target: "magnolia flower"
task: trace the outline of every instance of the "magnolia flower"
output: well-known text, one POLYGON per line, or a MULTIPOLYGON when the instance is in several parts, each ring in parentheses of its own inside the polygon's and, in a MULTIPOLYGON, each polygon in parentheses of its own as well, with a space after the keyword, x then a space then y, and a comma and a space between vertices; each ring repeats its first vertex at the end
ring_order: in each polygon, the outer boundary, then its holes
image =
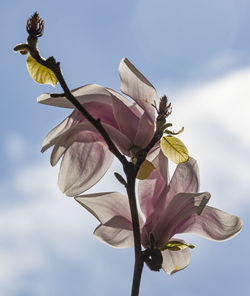
MULTIPOLYGON (((149 81, 124 57, 119 66, 119 72, 121 80, 121 91, 131 97, 135 101, 132 102, 122 95, 111 89, 94 84, 86 85, 72 91, 72 93, 94 118, 100 119, 107 132, 121 152, 128 156, 131 156, 131 151, 140 148, 144 148, 149 143, 153 136, 155 128, 155 110, 152 105, 157 96, 155 89, 149 81)), ((69 196, 74 196, 85 191, 95 184, 105 173, 112 163, 113 157, 102 137, 90 123, 83 117, 79 111, 75 109, 67 118, 50 132, 46 137, 43 143, 42 153, 50 147, 54 146, 51 156, 51 165, 54 166, 63 155, 58 180, 59 187, 63 193, 69 196)), ((63 95, 43 94, 38 99, 39 103, 67 108, 75 108, 63 95)))
MULTIPOLYGON (((168 161, 161 151, 153 161, 156 168, 151 174, 149 178, 139 182, 138 193, 139 202, 141 210, 145 217, 145 221, 140 215, 139 219, 140 223, 141 240, 142 244, 146 250, 159 250, 163 258, 161 266, 166 273, 172 274, 186 267, 190 261, 190 253, 189 249, 194 247, 194 246, 174 237, 176 234, 187 233, 193 233, 212 240, 221 241, 227 240, 238 234, 242 226, 242 222, 240 218, 224 212, 220 210, 206 205, 210 197, 209 192, 199 193, 199 174, 197 162, 191 157, 187 163, 178 164, 170 182, 169 178, 168 161)), ((116 192, 77 196, 76 200, 99 220, 100 224, 96 229, 94 233, 98 239, 114 247, 129 247, 133 246, 133 235, 132 224, 129 206, 127 198, 120 193, 116 192)))

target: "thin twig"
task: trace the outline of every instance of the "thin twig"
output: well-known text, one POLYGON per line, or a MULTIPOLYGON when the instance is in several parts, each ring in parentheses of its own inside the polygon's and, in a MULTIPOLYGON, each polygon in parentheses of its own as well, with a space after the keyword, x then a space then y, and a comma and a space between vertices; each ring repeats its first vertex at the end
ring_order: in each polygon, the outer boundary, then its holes
POLYGON ((88 112, 71 93, 65 81, 60 68, 60 64, 55 61, 54 57, 51 57, 46 60, 41 58, 40 53, 36 50, 34 50, 29 52, 36 61, 50 69, 54 73, 63 89, 65 97, 70 101, 89 122, 93 124, 93 125, 101 135, 102 135, 108 146, 110 151, 119 159, 123 166, 123 168, 127 178, 127 183, 126 187, 128 196, 131 214, 133 227, 135 260, 133 280, 131 296, 138 296, 142 271, 144 262, 143 259, 141 247, 140 228, 136 201, 135 188, 135 183, 137 172, 138 171, 133 163, 128 161, 124 155, 120 153, 120 152, 115 145, 104 128, 100 120, 97 120, 91 116, 88 112))
MULTIPOLYGON (((158 129, 158 124, 154 136, 146 148, 142 149, 138 152, 136 165, 129 161, 127 159, 118 149, 106 131, 99 119, 95 119, 73 95, 69 89, 65 81, 60 68, 60 63, 56 61, 54 57, 51 57, 47 59, 43 59, 40 55, 37 46, 38 37, 42 36, 44 27, 44 21, 40 19, 37 12, 27 21, 27 31, 29 35, 27 40, 29 44, 22 44, 17 46, 14 50, 19 50, 23 54, 27 53, 28 51, 35 60, 42 65, 50 69, 56 76, 64 92, 65 96, 73 105, 97 130, 101 134, 109 148, 110 151, 119 159, 123 166, 123 169, 126 175, 127 181, 123 180, 118 176, 119 181, 125 185, 127 192, 132 220, 134 240, 135 263, 134 266, 133 282, 132 287, 131 296, 139 296, 139 290, 144 261, 143 253, 141 247, 141 240, 139 219, 136 200, 135 187, 137 174, 141 165, 142 164, 151 148, 157 143, 162 134, 158 129)), ((166 101, 163 101, 163 107, 166 107, 166 101)))

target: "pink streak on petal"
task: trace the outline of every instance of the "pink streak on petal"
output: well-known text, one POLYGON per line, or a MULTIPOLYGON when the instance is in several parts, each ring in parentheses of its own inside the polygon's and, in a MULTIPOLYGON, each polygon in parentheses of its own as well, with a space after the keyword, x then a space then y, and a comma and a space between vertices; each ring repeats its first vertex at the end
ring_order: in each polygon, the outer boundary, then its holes
MULTIPOLYGON (((86 121, 81 123, 73 125, 71 123, 71 127, 67 126, 66 130, 60 129, 61 135, 52 131, 46 138, 50 140, 50 144, 47 139, 47 148, 52 145, 55 145, 51 155, 51 165, 55 165, 66 150, 75 140, 79 133, 87 132, 90 131, 94 133, 100 140, 100 141, 104 142, 102 135, 98 134, 96 130, 91 123, 86 121), (53 140, 53 133, 55 137, 53 140)), ((129 150, 131 148, 132 144, 129 139, 118 130, 107 124, 103 123, 105 129, 111 138, 124 154, 130 155, 129 150)), ((90 140, 93 138, 85 138, 90 140)))
POLYGON ((116 121, 119 127, 120 131, 124 134, 133 142, 136 134, 139 121, 138 117, 132 112, 128 106, 127 106, 120 100, 116 97, 112 95, 113 103, 113 113, 116 121))
POLYGON ((89 122, 85 122, 74 126, 68 130, 58 138, 55 144, 51 154, 50 161, 52 166, 55 166, 61 157, 64 153, 74 142, 78 142, 78 138, 82 133, 82 140, 86 143, 98 142, 97 141, 103 142, 103 139, 101 135, 95 132, 93 127, 92 126, 89 122), (92 129, 93 131, 90 130, 92 129))
POLYGON ((155 168, 159 170, 165 182, 166 186, 170 185, 169 184, 170 179, 169 172, 169 165, 168 158, 164 155, 159 146, 159 144, 158 142, 152 151, 152 154, 158 153, 155 158, 152 159, 152 162, 155 167, 155 168))
MULTIPOLYGON (((111 103, 112 101, 112 96, 116 97, 119 101, 120 101, 126 106, 133 110, 135 108, 133 107, 135 103, 131 101, 126 97, 124 96, 120 93, 110 88, 106 88, 106 90, 110 93, 111 97, 111 103)), ((138 116, 136 112, 133 113, 139 118, 141 116, 138 116)), ((140 112, 143 113, 143 111, 140 112)))
MULTIPOLYGON (((44 140, 42 146, 42 152, 46 151, 48 148, 55 144, 58 138, 63 134, 78 124, 83 122, 87 122, 87 120, 78 110, 74 110, 68 117, 51 131, 49 133, 44 140)), ((88 103, 84 105, 87 110, 95 119, 100 118, 100 120, 104 123, 108 124, 113 127, 119 130, 117 123, 115 120, 112 109, 112 106, 106 104, 95 102, 91 102, 93 103, 88 103)))
POLYGON ((200 210, 200 206, 205 207, 205 205, 208 201, 210 197, 210 193, 179 193, 174 197, 165 209, 160 218, 153 232, 155 238, 158 244, 158 247, 160 247, 166 243, 176 232, 178 227, 185 223, 187 219, 200 210))
POLYGON ((130 110, 139 118, 141 118, 142 114, 143 116, 144 111, 138 104, 134 103, 130 106, 130 110))
POLYGON ((242 220, 238 217, 222 211, 218 209, 212 207, 206 206, 200 215, 193 215, 185 221, 185 223, 179 226, 176 230, 179 233, 193 233, 199 235, 208 239, 219 241, 224 241, 232 238, 240 232, 242 227, 242 220))
POLYGON ((165 186, 165 181, 157 170, 154 170, 147 179, 138 181, 138 197, 141 209, 147 220, 155 211, 158 206, 159 202, 159 198, 165 186))
MULTIPOLYGON (((118 129, 119 129, 117 122, 114 116, 113 110, 113 106, 104 103, 98 102, 91 102, 93 103, 88 103, 84 104, 85 109, 96 119, 100 119, 102 123, 106 123, 118 129)), ((79 122, 88 120, 85 118, 84 118, 77 110, 78 116, 76 120, 79 122)))
POLYGON ((145 112, 140 119, 139 123, 137 125, 137 131, 134 140, 134 145, 141 148, 145 148, 148 145, 154 134, 155 126, 149 118, 145 112))

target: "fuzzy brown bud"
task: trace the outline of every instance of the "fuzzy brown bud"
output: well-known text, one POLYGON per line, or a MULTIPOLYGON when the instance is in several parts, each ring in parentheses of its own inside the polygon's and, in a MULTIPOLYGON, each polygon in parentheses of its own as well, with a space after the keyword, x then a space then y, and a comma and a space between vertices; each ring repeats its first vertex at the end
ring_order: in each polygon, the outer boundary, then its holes
POLYGON ((29 35, 29 37, 33 38, 37 37, 41 37, 43 35, 44 25, 44 20, 42 20, 37 12, 35 12, 28 20, 27 22, 26 29, 29 35))

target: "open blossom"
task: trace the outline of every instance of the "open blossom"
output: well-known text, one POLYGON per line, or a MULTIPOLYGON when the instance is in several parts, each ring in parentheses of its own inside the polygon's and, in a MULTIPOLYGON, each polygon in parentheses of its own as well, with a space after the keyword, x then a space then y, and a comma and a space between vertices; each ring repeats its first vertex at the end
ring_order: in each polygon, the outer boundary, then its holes
MULTIPOLYGON (((170 181, 169 178, 168 161, 161 151, 153 161, 156 168, 151 174, 149 178, 139 182, 138 195, 140 206, 145 218, 139 217, 140 224, 141 240, 143 246, 148 250, 152 248, 160 250, 163 260, 161 266, 165 272, 171 274, 184 268, 190 263, 190 250, 193 246, 181 240, 173 237, 177 234, 186 233, 193 233, 212 240, 221 241, 227 240, 233 237, 240 232, 242 225, 241 219, 237 217, 212 207, 206 205, 210 197, 209 192, 199 193, 199 174, 197 162, 191 157, 188 162, 178 165, 170 181), (154 245, 152 247, 152 236, 154 245)), ((133 234, 131 217, 127 198, 120 193, 116 192, 77 196, 76 200, 99 220, 100 224, 96 229, 94 233, 98 239, 114 247, 128 247, 133 246, 133 234)))
MULTIPOLYGON (((132 102, 119 93, 111 89, 94 84, 86 85, 71 91, 76 98, 94 118, 100 119, 103 126, 119 150, 127 156, 131 156, 131 149, 143 148, 149 143, 153 136, 155 128, 155 110, 152 104, 157 97, 155 89, 149 81, 124 57, 119 66, 119 72, 121 80, 121 91, 131 97, 135 101, 132 102)), ((51 164, 54 166, 59 160, 63 156, 60 169, 58 183, 62 192, 69 196, 74 196, 85 191, 95 184, 105 173, 112 163, 113 157, 102 137, 76 108, 67 118, 50 132, 46 137, 43 143, 42 152, 48 149, 49 147, 54 146, 51 156, 51 164)), ((70 108, 75 108, 63 95, 42 94, 38 99, 38 102, 59 107, 70 108)))

